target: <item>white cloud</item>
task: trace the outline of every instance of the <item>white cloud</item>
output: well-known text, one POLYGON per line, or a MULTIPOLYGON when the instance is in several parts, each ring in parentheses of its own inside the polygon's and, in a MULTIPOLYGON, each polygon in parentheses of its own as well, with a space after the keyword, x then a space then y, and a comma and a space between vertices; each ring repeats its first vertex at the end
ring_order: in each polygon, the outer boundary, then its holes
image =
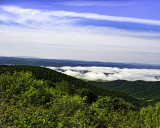
POLYGON ((54 11, 44 11, 36 9, 26 9, 16 6, 0 6, 0 8, 3 12, 1 17, 0 15, 0 20, 3 21, 14 23, 16 23, 28 26, 35 27, 35 28, 39 26, 40 25, 46 26, 53 25, 61 25, 69 23, 73 23, 76 19, 73 19, 63 18, 57 15, 60 12, 54 11))
MULTIPOLYGON (((128 35, 134 35, 134 33, 125 31, 121 31, 116 29, 107 28, 87 27, 62 26, 62 27, 58 26, 50 27, 49 29, 43 28, 34 29, 32 28, 17 26, 10 26, 0 25, 0 35, 1 33, 0 42, 0 55, 17 56, 28 56, 45 58, 52 59, 57 59, 55 58, 64 59, 86 60, 93 61, 120 62, 150 63, 159 64, 160 62, 159 58, 160 52, 159 50, 160 46, 159 39, 154 40, 142 38, 133 38, 128 35)), ((141 33, 138 35, 145 35, 145 33, 141 33)), ((146 36, 150 34, 146 33, 146 36)), ((157 35, 159 34, 154 34, 157 35)))
MULTIPOLYGON (((115 16, 103 15, 92 13, 81 13, 65 11, 44 11, 36 9, 25 9, 20 7, 14 6, 0 6, 0 9, 7 13, 9 13, 14 15, 17 17, 12 21, 15 22, 25 24, 28 22, 28 25, 32 23, 30 22, 43 23, 41 22, 54 24, 56 23, 60 24, 67 23, 67 22, 71 23, 76 20, 80 18, 86 19, 99 20, 113 21, 122 22, 127 22, 145 24, 156 25, 160 26, 160 22, 159 20, 143 19, 127 17, 121 17, 115 16)), ((7 14, 5 19, 7 19, 8 18, 7 14)), ((3 17, 4 18, 0 19, 1 20, 3 20, 5 18, 3 17)))
POLYGON ((114 28, 105 27, 87 26, 82 26, 84 27, 74 25, 72 24, 81 18, 100 19, 102 20, 105 19, 105 15, 92 14, 84 13, 80 13, 61 11, 50 11, 34 9, 26 9, 14 6, 0 6, 1 13, 0 17, 0 21, 7 23, 7 25, 0 25, 0 35, 1 33, 0 42, 0 55, 7 56, 28 56, 45 58, 52 59, 68 59, 96 61, 119 62, 124 62, 147 63, 152 63, 159 64, 160 62, 159 58, 160 54, 160 45, 159 41, 160 33, 156 32, 134 32, 122 30, 114 28), (149 36, 157 39, 146 39, 145 37, 149 37, 149 36), (135 38, 134 36, 144 37, 143 38, 135 38), (12 23, 21 24, 19 25, 12 25, 12 23))
POLYGON ((71 1, 59 2, 56 4, 60 4, 68 6, 124 6, 134 4, 133 2, 120 1, 116 2, 118 1, 93 1, 89 0, 91 1, 86 0, 84 1, 71 1))
POLYGON ((83 78, 83 75, 79 72, 77 70, 77 72, 70 70, 66 70, 64 73, 71 76, 75 77, 76 76, 78 78, 83 78))
POLYGON ((74 76, 74 77, 87 80, 94 81, 99 80, 106 81, 123 80, 134 81, 138 80, 151 81, 160 81, 160 70, 156 69, 132 69, 124 68, 124 69, 108 67, 79 67, 81 66, 75 67, 66 66, 64 67, 57 67, 56 70, 68 75, 74 76))
MULTIPOLYGON (((106 75, 104 73, 96 72, 88 72, 83 74, 85 75, 81 78, 92 81, 95 80, 106 80, 106 75)), ((75 75, 75 77, 76 77, 76 76, 75 75)))

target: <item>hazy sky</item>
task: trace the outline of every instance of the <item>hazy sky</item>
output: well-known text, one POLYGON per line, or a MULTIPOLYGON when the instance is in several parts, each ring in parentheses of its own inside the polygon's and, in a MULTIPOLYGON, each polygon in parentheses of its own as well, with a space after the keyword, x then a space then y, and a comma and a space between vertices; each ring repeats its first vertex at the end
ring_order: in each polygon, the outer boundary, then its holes
POLYGON ((22 56, 37 57, 55 59, 70 59, 96 61, 141 63, 160 64, 160 14, 159 16, 160 8, 160 0, 0 0, 0 56, 22 56))

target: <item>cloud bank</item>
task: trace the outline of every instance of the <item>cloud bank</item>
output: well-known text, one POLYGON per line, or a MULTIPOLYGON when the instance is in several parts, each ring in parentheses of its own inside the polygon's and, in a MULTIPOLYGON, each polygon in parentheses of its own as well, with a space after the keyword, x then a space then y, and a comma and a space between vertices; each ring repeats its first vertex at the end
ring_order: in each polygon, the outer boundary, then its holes
POLYGON ((123 80, 134 81, 138 80, 149 81, 160 81, 160 70, 154 69, 130 69, 124 68, 124 69, 108 67, 74 67, 66 66, 64 67, 47 67, 49 68, 63 73, 77 78, 92 81, 106 81, 123 80))

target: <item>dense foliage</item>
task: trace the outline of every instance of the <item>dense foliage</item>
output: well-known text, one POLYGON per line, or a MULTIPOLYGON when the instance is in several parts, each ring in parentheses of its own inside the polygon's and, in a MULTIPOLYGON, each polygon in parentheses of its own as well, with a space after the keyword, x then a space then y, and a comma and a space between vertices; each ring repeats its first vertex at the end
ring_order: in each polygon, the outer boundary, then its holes
POLYGON ((160 81, 150 82, 152 81, 128 81, 122 80, 118 80, 116 81, 100 82, 89 82, 91 83, 98 86, 99 87, 110 90, 115 91, 117 91, 125 93, 136 98, 154 99, 160 99, 160 81))
MULTIPOLYGON (((160 127, 160 103, 156 103, 155 105, 151 106, 151 105, 137 109, 137 107, 130 102, 128 102, 124 99, 116 97, 103 95, 97 95, 97 92, 88 88, 78 88, 73 81, 73 83, 64 78, 64 80, 53 82, 48 79, 39 79, 29 70, 20 70, 16 69, 9 72, 8 73, 9 69, 15 69, 12 66, 8 68, 5 65, 3 70, 1 70, 0 81, 0 127, 21 127, 19 128, 32 127, 50 128, 57 127, 69 127, 100 128, 109 128, 107 127, 120 128, 128 127, 135 128, 156 128, 160 127)), ((41 72, 38 67, 37 72, 41 72)), ((28 69, 35 67, 27 67, 28 69)), ((41 69, 45 71, 45 67, 41 69)))
MULTIPOLYGON (((126 100, 127 101, 132 103, 138 107, 139 106, 143 106, 147 103, 145 101, 141 100, 139 100, 130 96, 129 96, 124 93, 117 92, 104 89, 100 88, 96 86, 94 86, 86 82, 75 78, 61 73, 53 70, 42 67, 28 66, 12 66, 2 65, 4 66, 0 66, 0 74, 2 74, 8 72, 13 73, 15 71, 19 72, 20 71, 29 72, 27 71, 32 72, 33 75, 36 79, 41 80, 46 80, 48 81, 48 85, 50 85, 50 87, 55 87, 55 84, 53 83, 58 83, 63 81, 67 81, 69 85, 74 85, 74 88, 77 89, 81 89, 83 88, 88 89, 93 92, 97 96, 105 96, 116 97, 120 97, 126 100)), ((94 100, 93 98, 92 100, 94 100)))

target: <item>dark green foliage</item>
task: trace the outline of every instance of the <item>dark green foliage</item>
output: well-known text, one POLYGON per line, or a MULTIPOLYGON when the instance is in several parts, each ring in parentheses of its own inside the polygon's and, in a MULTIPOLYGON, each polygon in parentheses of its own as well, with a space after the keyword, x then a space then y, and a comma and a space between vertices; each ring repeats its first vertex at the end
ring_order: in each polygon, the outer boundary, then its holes
POLYGON ((27 72, 28 73, 20 72, 15 72, 12 74, 8 73, 0 75, 0 88, 1 88, 0 92, 4 94, 2 95, 5 95, 5 100, 9 101, 12 100, 12 102, 16 102, 20 100, 22 100, 24 104, 34 104, 36 105, 45 104, 48 102, 50 102, 51 94, 50 94, 48 89, 47 88, 48 84, 47 86, 44 81, 40 80, 36 80, 33 76, 32 78, 32 74, 27 72))
POLYGON ((45 80, 47 86, 48 85, 50 87, 51 87, 55 88, 56 86, 54 83, 49 80, 45 80))
POLYGON ((60 91, 64 92, 70 95, 73 95, 75 92, 75 86, 70 84, 66 81, 62 80, 64 81, 56 83, 56 89, 60 91))
POLYGON ((26 128, 34 127, 43 128, 62 128, 64 127, 69 128, 73 127, 78 128, 110 128, 108 127, 117 128, 160 128, 160 102, 152 106, 151 105, 138 109, 137 106, 121 98, 101 95, 96 95, 97 91, 90 90, 89 88, 78 88, 75 83, 70 84, 67 79, 60 82, 53 82, 45 79, 41 80, 36 78, 34 74, 29 70, 28 71, 16 70, 12 70, 12 72, 6 72, 0 75, 0 127, 9 128, 7 127, 26 128))
POLYGON ((116 81, 100 82, 89 82, 97 86, 105 89, 109 89, 109 90, 122 92, 127 94, 136 98, 158 99, 160 99, 160 81, 153 82, 141 81, 128 81, 122 80, 118 80, 116 81))
POLYGON ((90 91, 89 89, 83 88, 85 89, 78 89, 77 88, 76 93, 82 97, 86 97, 86 99, 87 103, 91 103, 96 101, 97 97, 97 95, 95 95, 93 91, 90 91))
POLYGON ((50 81, 50 86, 51 86, 55 87, 55 83, 59 83, 66 80, 69 85, 73 85, 75 89, 80 89, 84 88, 88 89, 93 92, 97 96, 105 96, 116 97, 120 97, 124 99, 129 102, 131 102, 135 105, 138 106, 142 106, 146 102, 142 100, 139 100, 130 96, 129 96, 124 93, 113 91, 108 90, 100 88, 96 86, 91 85, 91 84, 81 80, 75 78, 70 76, 68 76, 59 72, 46 68, 42 67, 28 66, 11 66, 4 65, 0 66, 0 74, 8 72, 13 73, 15 71, 20 72, 18 71, 31 72, 36 79, 41 80, 50 81), (52 82, 53 84, 53 85, 51 84, 52 82))

